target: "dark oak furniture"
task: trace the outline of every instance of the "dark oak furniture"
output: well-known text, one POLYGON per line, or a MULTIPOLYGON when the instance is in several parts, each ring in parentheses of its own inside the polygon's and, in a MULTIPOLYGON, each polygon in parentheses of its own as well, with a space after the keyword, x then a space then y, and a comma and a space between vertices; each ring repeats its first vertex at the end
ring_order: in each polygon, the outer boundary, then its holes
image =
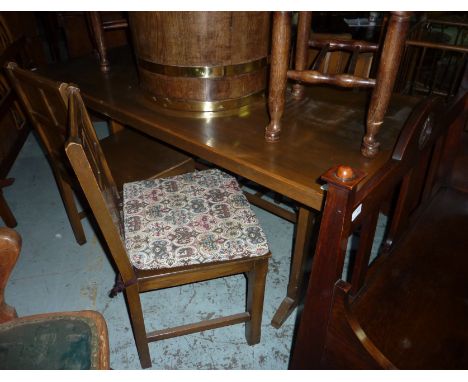
MULTIPOLYGON (((25 118, 19 106, 14 93, 11 89, 3 73, 0 73, 0 216, 8 227, 15 227, 17 223, 13 213, 7 203, 3 194, 3 188, 7 187, 12 185, 15 180, 11 178, 7 178, 9 172, 17 156, 27 137, 30 130, 25 118)), ((17 39, 13 37, 4 19, 3 15, 0 15, 0 68, 9 60, 14 59, 21 61, 25 64, 28 64, 25 52, 26 45, 25 38, 21 37, 17 39)))
POLYGON ((123 199, 119 194, 102 150, 77 88, 69 87, 67 91, 69 102, 70 137, 66 146, 66 152, 109 248, 118 270, 120 279, 113 292, 125 291, 136 344, 142 368, 151 367, 148 343, 154 341, 244 322, 247 341, 252 346, 260 341, 261 326, 266 275, 270 255, 265 237, 253 212, 234 178, 217 170, 202 171, 156 180, 146 180, 124 184, 123 199), (238 274, 245 273, 248 279, 246 312, 146 333, 139 293, 238 274))
MULTIPOLYGON (((282 123, 284 127, 282 139, 273 145, 264 141, 264 127, 269 120, 265 101, 253 104, 241 115, 218 115, 214 113, 205 113, 204 118, 198 113, 190 113, 165 109, 152 102, 151 96, 139 87, 137 73, 130 51, 122 49, 109 50, 109 58, 113 64, 110 76, 102 74, 92 57, 74 60, 68 63, 41 68, 40 72, 48 77, 79 84, 86 106, 92 110, 128 126, 132 127, 260 185, 292 199, 303 209, 302 220, 312 225, 314 211, 321 211, 324 193, 319 180, 320 175, 335 163, 347 163, 356 168, 361 168, 371 175, 377 172, 389 156, 397 136, 418 101, 415 97, 393 95, 384 120, 385 129, 380 132, 381 151, 372 161, 364 157, 359 152, 365 117, 366 93, 352 93, 339 89, 313 87, 307 88, 302 101, 292 101, 288 94, 282 123)), ((293 311, 297 300, 306 259, 304 251, 310 226, 306 226, 297 232, 287 296, 276 322, 281 323, 293 311)))
POLYGON ((102 315, 94 311, 61 312, 37 314, 18 318, 15 309, 5 303, 4 292, 8 279, 18 258, 21 247, 21 238, 17 232, 8 228, 0 227, 0 369, 19 369, 23 370, 34 369, 109 369, 109 348, 107 328, 106 323, 102 315))
POLYGON ((371 175, 360 169, 347 166, 334 166, 322 176, 328 188, 309 284, 293 350, 290 367, 294 369, 338 368, 433 369, 466 369, 468 365, 468 339, 466 328, 468 221, 467 133, 463 131, 468 115, 468 95, 465 91, 455 104, 444 104, 441 97, 430 97, 423 101, 413 113, 401 133, 392 155, 379 172, 371 175), (389 217, 380 256, 368 266, 378 217, 381 210, 389 217), (342 278, 347 243, 351 234, 359 232, 359 239, 348 281, 342 278), (460 151, 461 141, 465 146, 460 151))
MULTIPOLYGON (((64 145, 69 133, 67 123, 68 107, 67 84, 53 81, 26 70, 20 69, 15 63, 11 62, 6 67, 7 74, 11 84, 16 92, 31 123, 38 135, 45 151, 53 172, 71 225, 77 242, 81 245, 87 241, 80 220, 87 215, 78 211, 74 198, 73 189, 78 190, 76 180, 69 166, 64 150, 64 145)), ((162 144, 151 138, 129 129, 124 129, 100 141, 119 188, 126 182, 133 180, 174 175, 192 170, 194 165, 191 158, 162 144)))
MULTIPOLYGON (((404 47, 404 41, 409 24, 410 12, 392 12, 388 24, 385 40, 381 49, 381 55, 375 79, 363 78, 350 74, 326 74, 318 72, 320 62, 328 51, 339 50, 354 52, 349 67, 353 73, 359 52, 377 52, 380 46, 363 41, 335 40, 323 41, 316 40, 309 41, 311 12, 300 12, 298 26, 295 63, 294 70, 289 70, 289 59, 291 28, 290 12, 275 12, 273 19, 272 43, 269 99, 269 109, 271 120, 265 128, 265 139, 269 142, 275 142, 280 139, 280 135, 282 131, 281 121, 283 113, 287 78, 309 84, 325 84, 346 87, 374 87, 366 120, 366 133, 363 138, 361 151, 364 156, 371 158, 377 154, 380 145, 375 136, 379 133, 390 100, 399 64, 404 47), (307 58, 307 50, 309 46, 323 48, 317 59, 317 66, 309 70, 306 66, 307 58)), ((295 96, 300 99, 302 92, 296 87, 295 96)))
POLYGON ((440 95, 450 97, 455 97, 468 68, 468 19, 459 15, 434 17, 424 18, 412 27, 405 44, 405 50, 396 84, 397 91, 408 94, 440 95))
POLYGON ((89 24, 90 24, 91 34, 92 37, 99 56, 99 60, 101 71, 106 72, 110 71, 110 63, 107 56, 108 45, 106 42, 106 31, 125 30, 128 28, 128 22, 126 18, 120 18, 103 21, 101 12, 95 11, 90 11, 85 13, 89 24))

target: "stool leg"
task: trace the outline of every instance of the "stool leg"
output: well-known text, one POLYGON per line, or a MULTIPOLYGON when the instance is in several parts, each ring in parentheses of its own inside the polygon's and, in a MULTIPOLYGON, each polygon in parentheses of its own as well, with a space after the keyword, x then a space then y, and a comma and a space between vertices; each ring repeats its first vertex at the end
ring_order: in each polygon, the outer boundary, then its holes
MULTIPOLYGON (((300 71, 307 69, 307 65, 308 57, 310 32, 311 28, 312 12, 299 12, 298 24, 297 33, 295 61, 295 70, 300 71)), ((300 100, 304 98, 304 93, 305 89, 303 84, 295 83, 292 87, 292 95, 295 99, 300 100)))
POLYGON ((287 76, 291 31, 291 20, 289 12, 275 12, 273 20, 272 52, 271 54, 270 79, 268 97, 268 107, 270 115, 270 122, 265 129, 265 140, 268 142, 275 142, 280 139, 281 127, 281 119, 284 111, 285 103, 285 95, 287 83, 287 76))
POLYGON ((391 12, 391 15, 385 39, 376 79, 376 84, 374 88, 369 106, 366 127, 366 134, 363 139, 362 143, 361 152, 365 157, 372 158, 378 154, 380 144, 376 137, 382 126, 385 114, 390 101, 402 55, 404 50, 406 37, 410 21, 411 12, 391 12))
POLYGON ((255 262, 254 267, 247 275, 248 279, 247 296, 247 310, 250 314, 250 320, 246 322, 245 331, 247 341, 249 345, 254 345, 260 342, 261 334, 261 326, 263 310, 264 296, 266 280, 266 276, 268 268, 268 258, 266 258, 255 262))
POLYGON ((110 65, 107 56, 107 52, 105 44, 101 18, 99 12, 94 11, 88 13, 93 33, 93 37, 95 41, 95 44, 99 54, 101 71, 104 72, 108 72, 110 69, 110 65))

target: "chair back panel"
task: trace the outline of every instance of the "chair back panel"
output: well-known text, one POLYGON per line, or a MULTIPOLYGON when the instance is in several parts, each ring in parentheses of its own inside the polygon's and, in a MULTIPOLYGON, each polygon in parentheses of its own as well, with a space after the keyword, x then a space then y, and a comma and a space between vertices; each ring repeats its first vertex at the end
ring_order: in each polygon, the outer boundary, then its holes
POLYGON ((70 136, 66 144, 65 150, 74 171, 112 254, 124 282, 134 278, 134 273, 126 252, 124 242, 124 232, 121 214, 121 198, 104 155, 95 131, 85 107, 78 88, 69 85, 68 89, 69 105, 69 116, 70 136))
POLYGON ((63 171, 66 161, 63 150, 67 134, 67 112, 66 94, 67 84, 53 81, 42 77, 30 71, 19 68, 17 64, 11 62, 6 65, 7 74, 15 90, 18 95, 31 122, 38 134, 45 148, 54 168, 58 167, 63 171))

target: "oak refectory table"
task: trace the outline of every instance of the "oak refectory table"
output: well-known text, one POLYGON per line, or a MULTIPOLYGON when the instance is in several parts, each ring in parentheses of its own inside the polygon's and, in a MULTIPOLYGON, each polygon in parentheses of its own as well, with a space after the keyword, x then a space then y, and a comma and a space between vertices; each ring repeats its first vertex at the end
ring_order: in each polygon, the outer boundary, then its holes
POLYGON ((302 227, 296 234, 287 295, 272 320, 274 326, 279 327, 297 305, 306 257, 305 250, 308 236, 312 227, 314 212, 321 210, 324 197, 319 178, 328 169, 338 164, 344 164, 364 171, 370 175, 378 171, 389 156, 401 128, 418 102, 418 98, 399 95, 393 96, 380 133, 381 146, 380 153, 373 159, 364 158, 360 152, 361 140, 365 130, 365 113, 368 94, 351 90, 317 86, 307 88, 306 97, 299 102, 287 97, 282 123, 282 136, 279 142, 269 143, 264 140, 264 128, 269 121, 265 98, 235 113, 200 114, 168 110, 154 102, 151 95, 139 87, 136 65, 131 51, 126 47, 112 50, 108 52, 113 64, 109 72, 103 73, 96 58, 92 56, 52 65, 39 69, 40 73, 58 81, 74 83, 79 87, 86 105, 92 110, 118 123, 138 130, 177 148, 287 197, 298 204, 298 227, 302 227))

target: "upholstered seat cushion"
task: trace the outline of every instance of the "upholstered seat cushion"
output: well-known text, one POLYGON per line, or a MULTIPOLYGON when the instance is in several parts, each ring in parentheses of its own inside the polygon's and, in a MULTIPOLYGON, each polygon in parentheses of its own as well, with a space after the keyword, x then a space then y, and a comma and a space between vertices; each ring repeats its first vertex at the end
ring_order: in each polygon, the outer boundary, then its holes
POLYGON ((79 370, 109 368, 107 329, 104 319, 99 313, 90 311, 72 312, 42 314, 15 319, 0 325, 0 369, 27 370, 35 369, 48 370, 79 370))
POLYGON ((238 259, 248 257, 265 255, 269 251, 265 235, 256 217, 235 178, 221 171, 215 169, 189 173, 169 178, 139 181, 123 184, 125 244, 132 264, 139 269, 157 269, 238 259))

